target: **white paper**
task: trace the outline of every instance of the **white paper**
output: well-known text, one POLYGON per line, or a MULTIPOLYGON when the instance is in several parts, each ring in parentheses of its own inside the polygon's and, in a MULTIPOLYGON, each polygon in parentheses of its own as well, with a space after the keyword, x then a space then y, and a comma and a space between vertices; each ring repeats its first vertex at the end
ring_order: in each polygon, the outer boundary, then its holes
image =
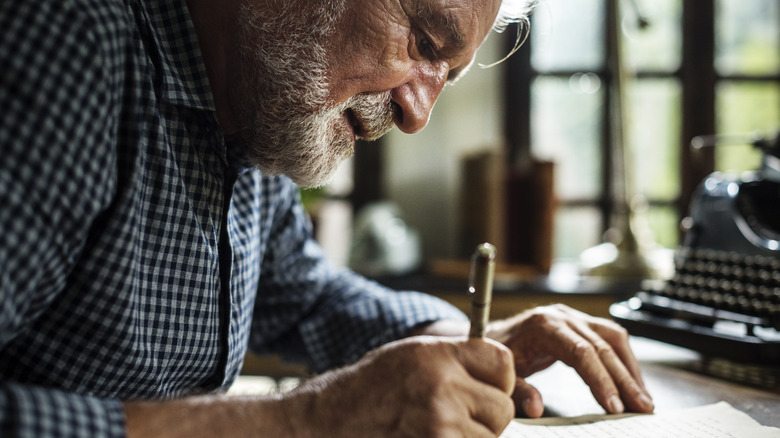
POLYGON ((761 425, 745 413, 734 408, 725 401, 710 405, 648 415, 637 414, 619 415, 595 415, 567 418, 518 419, 511 422, 500 438, 578 438, 595 437, 604 438, 621 437, 644 438, 780 438, 780 429, 761 425))

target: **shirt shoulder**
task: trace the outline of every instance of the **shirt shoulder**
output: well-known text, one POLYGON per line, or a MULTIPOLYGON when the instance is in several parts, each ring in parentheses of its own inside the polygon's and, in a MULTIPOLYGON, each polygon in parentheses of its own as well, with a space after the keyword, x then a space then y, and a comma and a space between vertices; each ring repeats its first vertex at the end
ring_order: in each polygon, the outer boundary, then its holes
MULTIPOLYGON (((47 132, 58 127, 76 126, 71 115, 79 112, 109 108, 110 100, 118 97, 107 95, 121 89, 128 48, 133 44, 133 29, 131 13, 121 2, 105 0, 44 0, 33 2, 4 2, 0 7, 0 64, 0 102, 2 113, 20 118, 10 125, 33 126, 33 132, 11 132, 3 141, 18 142, 27 135, 39 136, 39 131, 47 132)), ((77 140, 82 131, 71 132, 64 128, 61 135, 69 134, 70 141, 77 140)), ((108 117, 92 118, 97 125, 108 117)))
MULTIPOLYGON (((13 55, 16 59, 30 61, 28 53, 45 51, 51 47, 67 48, 73 46, 95 49, 102 46, 109 47, 133 24, 130 9, 123 2, 111 0, 44 0, 33 2, 4 2, 0 9, 0 24, 4 30, 0 36, 0 41, 4 50, 3 56, 13 55), (4 52, 12 47, 17 50, 4 52)), ((94 57, 103 54, 93 52, 94 57)))
POLYGON ((124 53, 131 29, 127 8, 117 1, 77 0, 42 0, 33 2, 1 2, 0 7, 0 109, 0 145, 4 155, 0 168, 3 185, 0 195, 10 209, 34 209, 54 223, 94 214, 109 202, 116 159, 114 136, 117 129, 116 118, 117 105, 112 104, 120 99, 124 72, 124 53))
MULTIPOLYGON (((16 114, 23 118, 37 117, 38 129, 46 130, 49 123, 56 123, 67 114, 82 110, 86 107, 106 107, 106 91, 122 81, 123 70, 122 63, 132 39, 131 19, 127 8, 117 1, 80 0, 45 0, 33 2, 3 2, 0 8, 0 64, 3 74, 0 78, 0 103, 4 114, 16 114)), ((73 124, 71 120, 62 120, 63 124, 73 124)), ((12 140, 20 138, 17 132, 12 140)))

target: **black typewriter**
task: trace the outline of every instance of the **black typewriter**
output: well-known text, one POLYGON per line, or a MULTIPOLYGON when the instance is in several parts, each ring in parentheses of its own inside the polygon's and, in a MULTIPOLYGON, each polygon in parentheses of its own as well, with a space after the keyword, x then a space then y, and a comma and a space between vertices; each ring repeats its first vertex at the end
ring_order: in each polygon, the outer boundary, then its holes
POLYGON ((756 139, 753 144, 764 151, 762 166, 759 171, 733 176, 717 172, 712 174, 701 183, 693 197, 689 217, 682 222, 687 231, 684 243, 675 253, 675 272, 673 278, 644 289, 628 300, 611 305, 610 314, 633 334, 696 350, 709 357, 721 358, 743 363, 780 365, 780 133, 774 136, 756 139))

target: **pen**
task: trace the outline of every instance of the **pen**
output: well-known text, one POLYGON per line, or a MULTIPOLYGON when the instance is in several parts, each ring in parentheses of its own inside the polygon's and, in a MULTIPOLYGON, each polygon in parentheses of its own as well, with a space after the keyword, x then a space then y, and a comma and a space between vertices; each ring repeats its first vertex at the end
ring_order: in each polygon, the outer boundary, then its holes
POLYGON ((471 268, 469 278, 469 293, 471 297, 470 331, 469 336, 483 338, 489 318, 492 295, 496 248, 491 243, 483 243, 478 245, 471 259, 471 268))

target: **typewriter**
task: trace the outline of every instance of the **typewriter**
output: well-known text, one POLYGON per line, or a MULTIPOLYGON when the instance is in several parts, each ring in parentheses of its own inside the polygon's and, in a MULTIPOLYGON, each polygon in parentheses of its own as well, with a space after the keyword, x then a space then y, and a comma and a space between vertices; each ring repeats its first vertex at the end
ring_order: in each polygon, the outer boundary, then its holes
POLYGON ((626 301, 613 304, 610 308, 611 316, 632 334, 658 340, 698 351, 707 357, 720 358, 742 363, 769 365, 780 365, 780 132, 773 136, 758 137, 751 143, 763 151, 762 164, 759 170, 737 176, 717 172, 710 175, 700 184, 692 199, 689 216, 682 221, 687 232, 682 246, 675 251, 675 272, 672 278, 643 289, 626 301))

